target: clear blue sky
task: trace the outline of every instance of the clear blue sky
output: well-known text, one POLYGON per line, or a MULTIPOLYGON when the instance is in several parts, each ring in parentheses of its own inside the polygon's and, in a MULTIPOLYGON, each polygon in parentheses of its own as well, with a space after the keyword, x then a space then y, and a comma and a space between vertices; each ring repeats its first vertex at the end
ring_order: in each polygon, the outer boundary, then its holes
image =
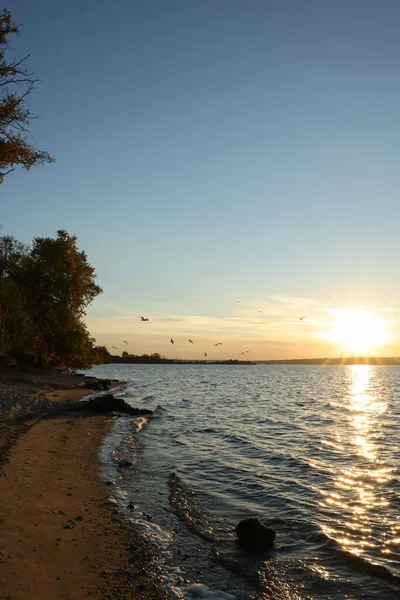
MULTIPOLYGON (((122 332, 132 352, 155 351, 171 355, 170 336, 183 341, 194 335, 205 349, 215 341, 224 341, 227 357, 247 347, 258 357, 325 355, 329 350, 316 346, 316 335, 327 309, 400 307, 398 278, 400 209, 399 197, 400 161, 400 35, 400 3, 396 0, 142 0, 89 1, 13 0, 6 5, 22 29, 13 43, 17 57, 30 53, 30 63, 41 80, 29 103, 40 118, 31 125, 36 145, 55 156, 56 164, 10 174, 0 189, 0 221, 5 232, 27 242, 35 236, 54 235, 60 227, 78 235, 79 246, 86 250, 104 292, 88 312, 88 324, 99 342, 117 345, 122 332), (308 321, 300 331, 296 318, 307 313, 308 321), (150 316, 144 328, 136 316, 150 316)), ((198 356, 200 344, 172 348, 176 355, 198 356)), ((399 353, 396 341, 388 354, 399 353)))

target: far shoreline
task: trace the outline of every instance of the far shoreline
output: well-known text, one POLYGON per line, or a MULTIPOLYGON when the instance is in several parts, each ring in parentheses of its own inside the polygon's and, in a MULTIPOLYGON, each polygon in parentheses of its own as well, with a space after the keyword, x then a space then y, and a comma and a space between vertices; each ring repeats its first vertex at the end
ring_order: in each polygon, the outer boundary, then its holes
POLYGON ((291 359, 258 360, 254 364, 285 365, 322 365, 327 366, 331 365, 338 366, 360 365, 385 366, 400 366, 400 357, 353 357, 325 358, 313 358, 291 359))
POLYGON ((346 366, 357 365, 388 366, 400 366, 400 357, 345 357, 325 358, 276 359, 244 361, 232 359, 224 360, 214 360, 176 359, 171 359, 147 360, 143 359, 137 360, 126 360, 122 357, 113 356, 111 360, 101 365, 102 366, 115 365, 136 365, 140 364, 163 365, 170 365, 174 366, 179 365, 228 366, 246 366, 269 365, 299 365, 346 366))

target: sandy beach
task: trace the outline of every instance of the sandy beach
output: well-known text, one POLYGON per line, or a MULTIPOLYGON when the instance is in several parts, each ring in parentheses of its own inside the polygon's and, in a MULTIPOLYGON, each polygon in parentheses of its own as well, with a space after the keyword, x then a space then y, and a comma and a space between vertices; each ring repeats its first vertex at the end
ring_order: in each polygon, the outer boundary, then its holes
POLYGON ((161 584, 156 580, 157 554, 154 547, 142 538, 139 531, 128 523, 108 501, 108 488, 99 478, 98 448, 111 423, 110 416, 84 416, 80 413, 67 413, 61 416, 42 420, 37 416, 56 402, 76 400, 87 395, 91 391, 80 387, 86 378, 70 375, 0 373, 0 600, 81 599, 86 597, 106 599, 148 598, 157 599, 165 597, 161 584))

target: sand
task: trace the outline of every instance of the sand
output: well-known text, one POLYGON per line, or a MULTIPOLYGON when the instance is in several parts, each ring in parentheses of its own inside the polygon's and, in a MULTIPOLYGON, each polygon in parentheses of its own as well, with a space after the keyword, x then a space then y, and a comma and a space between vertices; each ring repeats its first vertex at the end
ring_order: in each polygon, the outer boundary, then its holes
POLYGON ((76 389, 77 379, 69 381, 58 379, 38 390, 27 389, 33 381, 27 382, 22 376, 11 383, 0 374, 0 382, 3 386, 0 396, 2 444, 0 450, 2 459, 0 483, 0 600, 37 600, 100 598, 120 599, 165 598, 164 591, 152 571, 157 571, 157 553, 155 547, 142 538, 139 530, 128 524, 108 500, 108 488, 99 478, 98 448, 102 438, 110 426, 111 418, 104 416, 84 416, 80 413, 71 413, 51 419, 40 420, 30 414, 32 405, 45 409, 50 399, 58 401, 75 400, 86 395, 88 390, 76 389), (22 398, 14 409, 9 402, 6 412, 2 401, 7 385, 11 385, 16 398, 22 398), (69 385, 68 389, 58 389, 58 384, 69 385), (16 390, 21 385, 20 397, 16 390))

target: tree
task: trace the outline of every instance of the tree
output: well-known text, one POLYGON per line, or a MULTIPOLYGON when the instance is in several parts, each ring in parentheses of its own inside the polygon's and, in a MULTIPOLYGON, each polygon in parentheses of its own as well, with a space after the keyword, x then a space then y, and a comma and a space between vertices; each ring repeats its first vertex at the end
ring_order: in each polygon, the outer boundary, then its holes
POLYGON ((9 236, 0 238, 0 356, 6 356, 19 360, 28 360, 36 363, 77 367, 86 367, 107 357, 107 350, 100 347, 96 348, 83 320, 87 306, 102 291, 95 281, 96 276, 94 269, 88 262, 86 253, 77 249, 77 237, 69 235, 64 229, 57 232, 57 238, 35 238, 30 249, 9 236))
POLYGON ((104 346, 95 346, 93 349, 93 363, 96 364, 101 364, 108 363, 110 362, 110 358, 111 356, 106 346, 102 345, 104 346))
POLYGON ((35 331, 31 339, 30 353, 38 357, 41 361, 56 364, 70 364, 73 358, 75 367, 80 362, 86 364, 91 362, 94 340, 90 337, 83 319, 86 308, 102 290, 95 282, 95 269, 88 263, 86 253, 77 249, 77 237, 69 235, 65 230, 59 230, 56 238, 34 238, 31 250, 20 272, 26 295, 26 307, 34 322, 35 331))
POLYGON ((0 355, 5 355, 11 350, 22 349, 29 336, 30 324, 29 317, 25 310, 25 304, 23 292, 18 283, 18 277, 16 276, 27 253, 27 247, 10 236, 5 236, 0 238, 0 355))
POLYGON ((5 176, 15 169, 15 166, 20 165, 28 170, 33 166, 55 161, 47 152, 36 150, 29 141, 28 126, 34 117, 26 102, 27 97, 33 90, 38 80, 33 72, 28 69, 26 62, 30 55, 18 60, 9 58, 9 36, 19 34, 19 28, 12 20, 11 14, 5 8, 0 15, 0 185, 3 181, 5 176))

